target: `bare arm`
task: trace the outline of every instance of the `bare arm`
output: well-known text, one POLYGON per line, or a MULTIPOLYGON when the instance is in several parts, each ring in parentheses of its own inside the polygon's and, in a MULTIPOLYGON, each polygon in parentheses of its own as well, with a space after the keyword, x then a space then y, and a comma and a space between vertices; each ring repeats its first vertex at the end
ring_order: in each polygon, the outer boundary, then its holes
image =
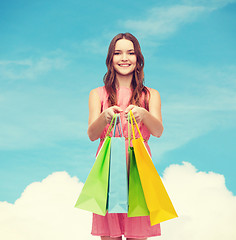
POLYGON ((93 89, 90 93, 89 98, 89 112, 88 129, 87 133, 91 141, 94 141, 98 139, 103 131, 107 124, 111 122, 113 115, 118 112, 121 112, 122 110, 121 108, 117 106, 113 106, 101 112, 101 104, 99 95, 97 89, 93 89))
POLYGON ((149 112, 144 108, 133 105, 130 105, 125 111, 126 115, 131 109, 137 122, 143 121, 143 122, 153 136, 160 137, 162 134, 164 129, 162 124, 161 107, 161 100, 160 95, 158 91, 154 89, 150 89, 149 112))

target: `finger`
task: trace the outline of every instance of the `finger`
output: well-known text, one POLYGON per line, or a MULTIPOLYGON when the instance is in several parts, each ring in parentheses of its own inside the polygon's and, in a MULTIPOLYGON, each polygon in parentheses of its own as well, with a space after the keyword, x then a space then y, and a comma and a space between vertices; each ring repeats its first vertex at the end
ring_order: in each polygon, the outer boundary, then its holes
POLYGON ((108 116, 107 118, 107 122, 110 124, 112 120, 112 117, 108 116))
POLYGON ((140 118, 136 111, 133 111, 133 115, 137 123, 140 122, 140 118))
POLYGON ((126 114, 136 106, 134 105, 129 105, 125 110, 125 114, 126 114))
POLYGON ((128 113, 127 113, 125 114, 124 115, 125 118, 128 122, 128 113))
POLYGON ((109 123, 110 124, 113 118, 114 114, 114 112, 110 109, 109 108, 106 115, 106 119, 107 123, 109 123))
POLYGON ((123 112, 123 109, 118 106, 114 106, 112 107, 114 111, 115 109, 115 112, 119 112, 117 113, 123 112))
POLYGON ((140 122, 140 118, 138 116, 136 119, 137 124, 138 123, 140 122))
MULTIPOLYGON (((135 105, 131 105, 124 111, 127 111, 125 114, 126 119, 128 120, 128 115, 130 111, 131 109, 133 114, 135 113, 135 111, 136 106, 135 105)), ((131 117, 131 116, 130 115, 130 117, 131 117)))

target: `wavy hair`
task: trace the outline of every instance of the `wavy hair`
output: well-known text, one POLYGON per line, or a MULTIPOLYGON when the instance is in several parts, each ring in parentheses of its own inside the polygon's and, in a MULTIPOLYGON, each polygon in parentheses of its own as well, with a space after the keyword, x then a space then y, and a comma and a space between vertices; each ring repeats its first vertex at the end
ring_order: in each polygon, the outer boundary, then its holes
POLYGON ((135 104, 133 105, 141 106, 141 100, 140 102, 143 92, 144 94, 144 106, 147 110, 148 108, 148 102, 150 94, 149 90, 144 85, 144 74, 143 70, 144 66, 144 58, 141 51, 140 45, 137 39, 132 34, 128 33, 120 33, 114 37, 111 42, 109 46, 108 52, 106 60, 107 71, 103 79, 107 93, 108 93, 108 100, 109 106, 112 106, 117 104, 116 92, 116 73, 113 66, 113 58, 115 51, 115 46, 117 41, 121 39, 125 39, 129 40, 133 43, 134 47, 134 52, 137 58, 136 66, 134 71, 133 73, 133 77, 131 83, 132 95, 130 99, 130 104, 135 104))

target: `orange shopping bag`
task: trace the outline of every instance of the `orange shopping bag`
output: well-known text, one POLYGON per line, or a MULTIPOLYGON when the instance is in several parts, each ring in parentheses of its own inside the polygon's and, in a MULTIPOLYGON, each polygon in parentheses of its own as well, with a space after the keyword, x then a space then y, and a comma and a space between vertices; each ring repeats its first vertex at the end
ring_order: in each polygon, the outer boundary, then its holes
POLYGON ((132 112, 130 110, 131 118, 131 123, 133 135, 133 141, 132 139, 136 161, 141 182, 144 194, 148 209, 150 212, 150 218, 151 226, 167 220, 174 218, 178 216, 167 193, 167 192, 160 177, 144 144, 144 142, 136 121, 132 112), (133 120, 134 120, 137 129, 139 133, 140 137, 136 139, 135 136, 133 120))

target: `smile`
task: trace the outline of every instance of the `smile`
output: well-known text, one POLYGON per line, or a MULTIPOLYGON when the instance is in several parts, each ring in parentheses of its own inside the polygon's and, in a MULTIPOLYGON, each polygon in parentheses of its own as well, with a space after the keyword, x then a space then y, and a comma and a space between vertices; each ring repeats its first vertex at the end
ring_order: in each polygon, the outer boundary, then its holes
POLYGON ((132 64, 117 64, 121 67, 128 67, 132 64))

